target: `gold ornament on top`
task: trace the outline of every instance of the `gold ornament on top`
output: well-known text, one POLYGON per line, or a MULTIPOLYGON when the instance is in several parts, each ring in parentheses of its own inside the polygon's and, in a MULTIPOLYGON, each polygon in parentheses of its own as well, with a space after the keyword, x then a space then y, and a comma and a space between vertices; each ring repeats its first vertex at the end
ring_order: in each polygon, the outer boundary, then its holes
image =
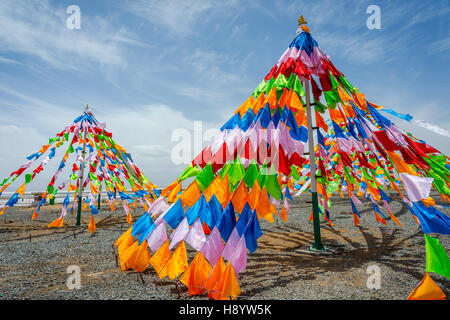
POLYGON ((307 22, 305 18, 304 18, 302 14, 298 20, 298 26, 301 26, 307 24, 307 22))

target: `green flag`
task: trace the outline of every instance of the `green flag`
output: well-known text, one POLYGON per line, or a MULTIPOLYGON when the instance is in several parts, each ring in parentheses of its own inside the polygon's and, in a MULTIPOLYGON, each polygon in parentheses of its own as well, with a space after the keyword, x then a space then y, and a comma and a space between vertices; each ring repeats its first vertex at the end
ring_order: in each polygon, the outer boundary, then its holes
POLYGON ((304 89, 299 78, 295 76, 294 81, 292 88, 299 96, 306 96, 304 89))
POLYGON ((293 164, 291 167, 291 171, 290 176, 294 178, 294 179, 298 181, 301 178, 297 170, 296 169, 296 168, 293 164))
MULTIPOLYGON (((265 184, 264 184, 269 194, 277 200, 280 200, 282 195, 281 188, 278 182, 278 178, 277 175, 272 168, 271 166, 270 174, 266 175, 265 184)), ((262 189, 263 185, 261 185, 262 189)))
POLYGON ((244 181, 247 186, 247 187, 252 188, 257 178, 259 173, 259 169, 257 164, 255 163, 251 163, 247 168, 247 169, 244 176, 244 181))
POLYGON ((252 94, 254 98, 257 98, 263 90, 266 84, 265 80, 262 80, 262 81, 255 90, 252 94))
POLYGON ((26 174, 25 177, 25 183, 27 184, 31 182, 32 180, 32 174, 30 173, 28 174, 26 174))
POLYGON ((266 83, 262 91, 267 95, 274 86, 275 82, 275 80, 273 77, 267 82, 266 83))
POLYGON ((445 250, 439 242, 439 240, 431 237, 424 233, 426 245, 426 272, 433 272, 441 275, 446 277, 446 278, 450 279, 450 261, 445 250))
POLYGON ((278 90, 282 90, 282 89, 287 87, 289 83, 288 84, 288 79, 282 74, 280 74, 277 78, 274 84, 274 85, 278 90))
POLYGON ((211 163, 208 163, 199 174, 196 179, 197 182, 201 191, 205 191, 206 189, 211 183, 214 179, 214 174, 211 163))
POLYGON ((200 171, 197 166, 194 166, 193 168, 192 164, 188 166, 179 178, 180 181, 183 181, 191 177, 197 176, 200 172, 200 171))
POLYGON ((241 181, 244 176, 245 172, 245 168, 243 164, 241 163, 240 158, 238 155, 228 172, 228 176, 230 184, 232 185, 236 184, 241 181))

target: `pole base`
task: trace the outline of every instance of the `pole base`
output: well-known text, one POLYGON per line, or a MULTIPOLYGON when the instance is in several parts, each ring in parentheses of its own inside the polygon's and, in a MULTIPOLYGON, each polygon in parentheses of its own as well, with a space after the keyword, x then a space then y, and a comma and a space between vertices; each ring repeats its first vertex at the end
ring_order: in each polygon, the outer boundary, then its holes
POLYGON ((331 250, 330 249, 324 246, 323 247, 322 249, 318 249, 313 246, 312 246, 307 249, 307 250, 312 252, 319 253, 327 253, 331 250))

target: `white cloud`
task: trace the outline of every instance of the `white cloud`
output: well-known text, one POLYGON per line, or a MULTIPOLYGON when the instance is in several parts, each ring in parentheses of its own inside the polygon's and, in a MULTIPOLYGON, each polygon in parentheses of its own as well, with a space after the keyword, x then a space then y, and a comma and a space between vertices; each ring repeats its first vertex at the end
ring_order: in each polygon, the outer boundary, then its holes
POLYGON ((117 29, 112 22, 104 18, 83 13, 81 6, 82 17, 81 30, 71 30, 66 27, 66 20, 68 16, 63 7, 54 7, 47 1, 22 1, 2 1, 0 5, 0 51, 7 52, 17 52, 36 57, 46 62, 55 68, 67 70, 81 69, 86 66, 86 62, 92 62, 107 65, 125 66, 127 62, 124 56, 123 44, 139 44, 133 34, 123 28, 117 29))

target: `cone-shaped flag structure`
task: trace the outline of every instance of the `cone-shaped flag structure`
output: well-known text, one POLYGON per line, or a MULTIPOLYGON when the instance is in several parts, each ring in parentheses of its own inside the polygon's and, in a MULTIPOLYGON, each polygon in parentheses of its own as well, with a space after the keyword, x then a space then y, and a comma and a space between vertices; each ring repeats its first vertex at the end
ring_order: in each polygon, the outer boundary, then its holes
MULTIPOLYGON (((169 217, 156 219, 168 225, 176 235, 180 234, 177 224, 184 220, 182 236, 190 234, 189 241, 195 250, 203 252, 211 264, 212 270, 205 287, 211 297, 228 299, 238 295, 237 274, 244 271, 246 262, 241 250, 251 253, 255 251, 262 233, 260 226, 262 220, 273 223, 273 214, 280 212, 283 221, 287 221, 292 197, 310 191, 317 184, 319 211, 322 218, 331 224, 331 195, 335 193, 348 198, 348 204, 352 206, 355 224, 359 225, 360 214, 357 208, 361 203, 358 197, 367 199, 372 205, 374 220, 386 225, 383 207, 390 212, 386 190, 393 190, 399 194, 421 225, 423 232, 449 234, 450 230, 449 218, 440 212, 429 198, 430 189, 433 185, 447 203, 450 196, 448 158, 424 142, 403 131, 382 114, 383 108, 367 100, 334 65, 326 54, 321 50, 305 25, 301 25, 294 40, 246 101, 240 106, 212 140, 195 158, 178 179, 162 192, 161 196, 176 204, 165 214, 169 217), (314 130, 307 113, 309 102, 314 105, 318 142, 310 152, 314 157, 316 172, 310 170, 312 163, 304 156, 309 130, 314 130), (211 230, 217 229, 206 237, 200 230, 199 225, 205 225, 211 230), (188 178, 194 179, 183 191, 180 184, 188 178), (217 260, 217 248, 223 245, 222 256, 217 260), (317 178, 317 183, 312 183, 312 175, 317 178), (228 261, 226 268, 223 259, 228 261)), ((203 283, 205 268, 196 268, 198 260, 183 279, 188 287, 196 276, 203 283)), ((397 219, 390 219, 397 225, 402 225, 397 219)), ((190 289, 191 293, 204 291, 190 289)))
MULTIPOLYGON (((4 212, 5 207, 12 207, 19 201, 19 196, 25 193, 26 185, 33 181, 36 176, 43 171, 48 163, 55 158, 58 150, 67 148, 57 170, 53 175, 33 215, 33 221, 39 214, 41 206, 55 198, 57 193, 66 192, 62 210, 60 218, 51 223, 48 227, 62 227, 63 219, 68 212, 72 213, 77 203, 81 211, 81 195, 86 197, 82 206, 83 210, 89 206, 93 215, 98 214, 97 199, 102 191, 107 192, 110 209, 114 211, 120 201, 127 215, 127 221, 131 222, 130 206, 136 207, 136 203, 147 209, 159 196, 156 186, 151 183, 134 163, 130 154, 121 146, 114 141, 111 133, 105 130, 106 124, 98 122, 92 113, 87 107, 85 112, 48 141, 39 151, 29 156, 26 163, 21 166, 0 184, 0 195, 16 180, 23 175, 25 181, 0 211, 4 212), (34 170, 30 169, 34 163, 38 163, 34 170), (27 170, 32 172, 26 174, 27 170)), ((95 231, 95 223, 92 217, 89 229, 90 233, 95 231)))

